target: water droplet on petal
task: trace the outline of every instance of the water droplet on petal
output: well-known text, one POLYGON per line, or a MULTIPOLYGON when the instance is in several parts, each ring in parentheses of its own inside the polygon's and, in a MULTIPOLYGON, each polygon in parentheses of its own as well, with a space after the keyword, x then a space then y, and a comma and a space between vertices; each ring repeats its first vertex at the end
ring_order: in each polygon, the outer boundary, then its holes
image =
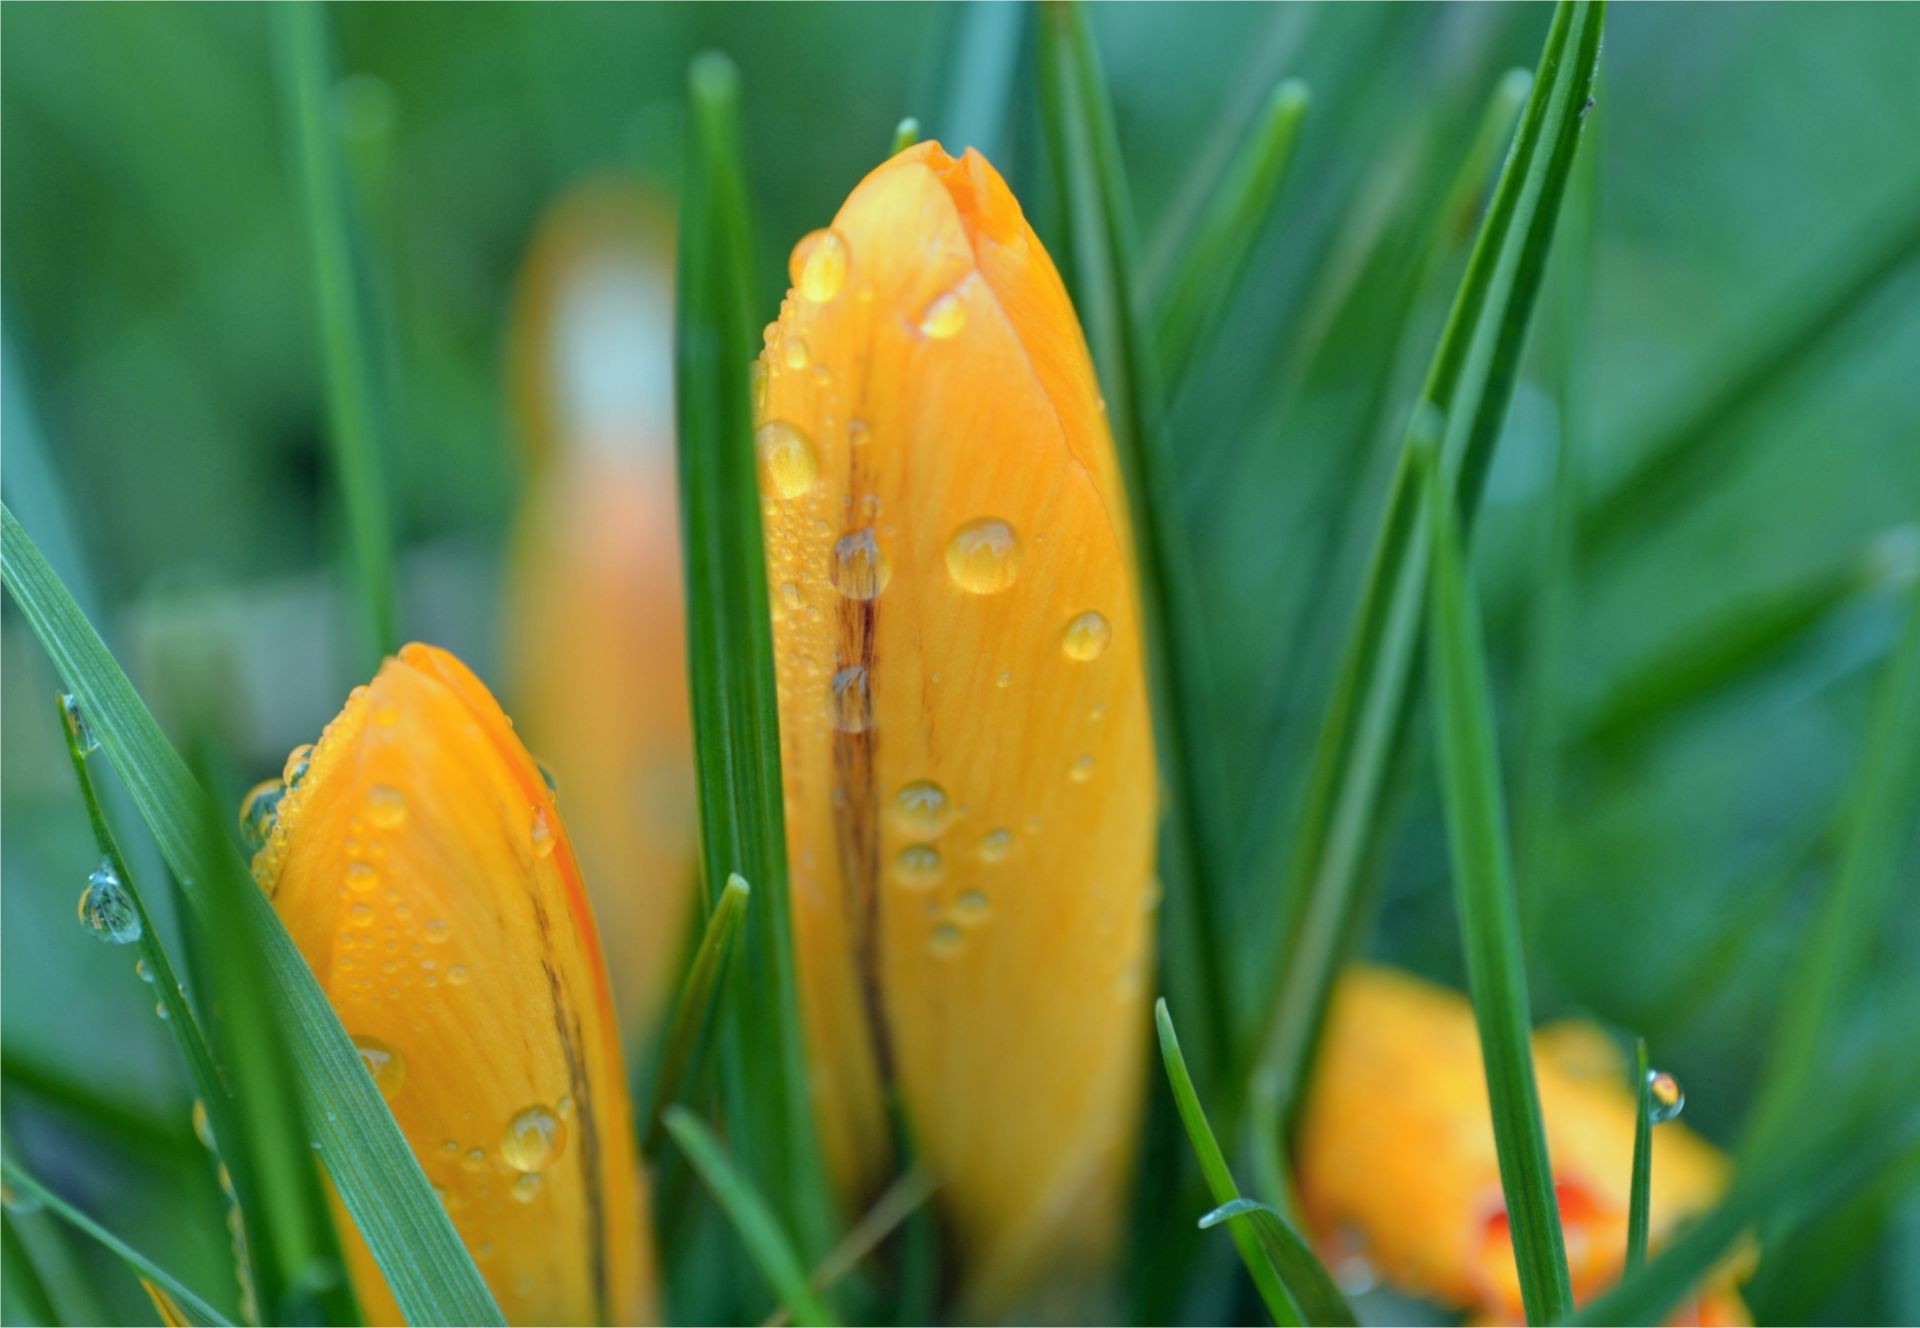
POLYGON ((1647 1081, 1651 1103, 1650 1119, 1653 1124, 1665 1123, 1679 1117, 1685 1105, 1685 1093, 1676 1078, 1668 1072, 1649 1069, 1647 1081))
POLYGON ((446 979, 449 984, 458 986, 467 984, 471 979, 470 971, 463 965, 454 965, 447 970, 446 979))
POLYGON ((345 878, 348 889, 356 893, 364 894, 372 892, 379 884, 379 875, 376 869, 368 863, 356 860, 349 863, 346 869, 345 878))
POLYGON ((1069 658, 1084 662, 1094 660, 1104 653, 1111 639, 1111 628, 1107 619, 1098 611, 1088 611, 1078 615, 1069 621, 1062 635, 1062 650, 1069 658))
POLYGON ((985 922, 991 917, 991 905, 984 891, 977 889, 969 889, 961 892, 955 897, 953 908, 955 917, 963 923, 977 925, 985 922))
POLYGON ((530 831, 530 841, 532 853, 536 859, 543 859, 551 856, 555 847, 556 839, 546 806, 538 806, 533 809, 530 831))
POLYGON ((250 850, 257 852, 264 847, 276 823, 279 804, 287 789, 282 780, 276 778, 259 782, 245 794, 239 808, 238 819, 242 837, 250 850))
POLYGON ((852 734, 865 732, 872 727, 872 707, 867 668, 860 666, 851 666, 837 670, 830 678, 827 697, 827 712, 832 727, 839 731, 852 734))
POLYGON ((844 535, 832 546, 829 569, 830 580, 838 592, 849 599, 862 601, 874 599, 887 585, 891 578, 891 565, 878 543, 871 528, 863 528, 844 535))
POLYGON ((522 1203, 530 1203, 539 1193, 541 1186, 541 1177, 538 1173, 528 1172, 519 1176, 510 1187, 510 1192, 515 1201, 522 1203))
POLYGON ((566 1143, 567 1131, 565 1124, 553 1109, 543 1104, 536 1104, 520 1110, 508 1121, 501 1145, 502 1155, 509 1164, 521 1172, 537 1172, 549 1166, 561 1155, 566 1143))
POLYGON ((142 934, 141 920, 132 897, 109 860, 103 857, 98 867, 91 873, 78 903, 78 917, 83 926, 98 939, 112 944, 127 944, 139 940, 142 934))
POLYGON ((895 875, 901 885, 913 889, 925 889, 937 884, 944 874, 944 863, 937 849, 927 844, 918 843, 905 846, 897 854, 894 861, 895 875))
POLYGON ((1069 779, 1076 783, 1085 783, 1091 780, 1094 770, 1094 761, 1091 755, 1084 754, 1073 762, 1069 770, 1069 779))
POLYGON ((450 926, 445 918, 436 918, 425 922, 423 929, 423 934, 427 942, 435 944, 443 943, 448 939, 450 932, 450 926))
POLYGON ((903 832, 918 839, 933 839, 942 834, 951 823, 953 812, 951 801, 943 787, 932 780, 916 780, 901 786, 894 799, 894 808, 897 822, 903 832))
POLYGON ((865 420, 857 418, 848 419, 846 427, 846 434, 848 445, 855 448, 863 447, 868 441, 870 436, 870 428, 865 420))
POLYGON ((989 863, 996 863, 1005 859, 1011 849, 1013 840, 1011 832, 1004 828, 996 828, 982 837, 979 847, 979 854, 982 860, 989 863))
POLYGON ((475 1147, 468 1150, 461 1162, 462 1169, 469 1173, 478 1173, 484 1168, 486 1161, 486 1154, 484 1149, 475 1147))
POLYGON ((929 338, 938 340, 951 338, 959 333, 966 323, 966 305, 956 293, 949 291, 936 296, 924 309, 919 325, 920 331, 929 338))
POLYGON ((406 803, 404 795, 397 789, 387 785, 373 785, 367 792, 367 818, 373 826, 384 829, 396 828, 406 819, 406 803))
POLYGON ((1012 682, 1012 675, 1010 671, 1004 671, 997 676, 995 681, 996 687, 1003 690, 1010 689, 1012 682))
POLYGON ((958 927, 949 923, 942 923, 935 926, 929 936, 928 945, 929 952, 936 958, 950 958, 956 956, 963 950, 965 943, 965 936, 958 927))
POLYGON ((373 1078, 376 1087, 384 1099, 392 1100, 404 1085, 406 1078, 405 1062, 398 1052, 384 1041, 370 1036, 355 1035, 353 1041, 363 1063, 373 1078))
POLYGON ((755 432, 755 446, 760 466, 762 491, 787 499, 799 497, 813 487, 818 478, 818 462, 810 440, 800 428, 784 420, 774 419, 760 425, 755 432))
POLYGON ((973 594, 986 595, 1004 591, 1014 583, 1020 570, 1022 551, 1018 535, 1007 522, 994 517, 982 517, 968 522, 957 529, 948 540, 945 555, 950 576, 961 589, 973 594))
POLYGON ((784 357, 787 367, 795 372, 806 369, 810 359, 808 346, 804 339, 789 332, 784 341, 784 357))
POLYGON ((845 282, 850 258, 850 249, 845 239, 836 230, 822 229, 809 233, 794 247, 789 264, 790 277, 799 293, 813 303, 828 303, 839 294, 845 282))
POLYGON ((555 1103, 556 1111, 562 1120, 570 1119, 574 1110, 574 1099, 569 1095, 562 1095, 555 1103))

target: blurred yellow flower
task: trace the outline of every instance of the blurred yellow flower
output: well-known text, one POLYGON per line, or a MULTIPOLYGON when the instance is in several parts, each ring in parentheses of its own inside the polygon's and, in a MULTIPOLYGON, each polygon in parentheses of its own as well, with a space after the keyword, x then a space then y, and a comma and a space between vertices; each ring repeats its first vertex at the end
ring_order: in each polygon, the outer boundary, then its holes
MULTIPOLYGON (((316 744, 291 754, 276 813, 256 820, 267 839, 253 861, 256 875, 332 1003, 507 1318, 514 1323, 634 1322, 653 1318, 654 1274, 617 1027, 591 915, 565 827, 538 769, 486 688, 451 654, 415 643, 388 660, 370 685, 357 687, 316 744)), ((336 1204, 354 1286, 372 1323, 399 1323, 398 1311, 367 1250, 336 1204)))
POLYGON ((542 222, 522 272, 511 329, 512 396, 530 467, 511 563, 504 654, 524 737, 565 789, 568 816, 599 920, 628 1040, 644 1037, 674 976, 694 892, 694 812, 671 400, 671 223, 635 185, 598 179, 567 194, 542 222))
POLYGON ((890 1168, 889 1103, 897 1100, 914 1151, 937 1179, 972 1307, 1015 1304, 1041 1268, 1058 1287, 1107 1258, 1120 1215, 1139 1100, 1152 939, 1155 773, 1125 501, 1104 411, 1080 329, 1060 278, 1003 181, 977 152, 956 160, 930 142, 899 153, 857 186, 832 223, 793 249, 791 290, 755 370, 756 422, 775 639, 798 969, 816 1105, 829 1171, 849 1204, 871 1193, 890 1168))
MULTIPOLYGON (((1502 1323, 1522 1322, 1522 1308, 1502 1195, 1476 1025, 1466 997, 1392 970, 1355 966, 1336 986, 1297 1142, 1296 1173, 1303 1207, 1336 1262, 1364 1258, 1394 1287, 1502 1323)), ((1591 1024, 1567 1023, 1542 1028, 1534 1036, 1535 1068, 1576 1300, 1584 1302, 1617 1279, 1624 1259, 1635 1108, 1626 1068, 1611 1040, 1591 1024)), ((1677 1122, 1654 1128, 1649 1237, 1655 1250, 1681 1224, 1713 1205, 1727 1185, 1728 1163, 1718 1151, 1677 1122)), ((1735 1286, 1745 1260, 1724 1264, 1674 1321, 1716 1324, 1748 1322, 1735 1286)))

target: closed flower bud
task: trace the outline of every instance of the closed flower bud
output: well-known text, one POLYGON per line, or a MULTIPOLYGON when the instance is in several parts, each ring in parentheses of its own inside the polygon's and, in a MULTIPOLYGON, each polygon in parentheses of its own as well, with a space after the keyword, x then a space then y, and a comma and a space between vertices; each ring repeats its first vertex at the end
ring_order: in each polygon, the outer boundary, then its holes
MULTIPOLYGON (((254 871, 332 1004, 508 1320, 515 1323, 628 1322, 652 1317, 654 1281, 617 1027, 591 915, 564 825, 543 777, 485 687, 452 655, 415 643, 387 661, 371 684, 356 689, 315 746, 296 750, 254 871)), ((370 1322, 398 1322, 398 1311, 364 1245, 337 1209, 352 1278, 370 1322)))
MULTIPOLYGON (((1327 1239, 1332 1262, 1362 1258, 1397 1288, 1501 1323, 1522 1322, 1523 1312, 1503 1198, 1475 1019, 1467 998, 1389 969, 1348 970, 1336 988, 1298 1138, 1296 1170, 1303 1204, 1316 1230, 1327 1239)), ((1534 1034, 1534 1064, 1575 1298, 1584 1303, 1617 1279, 1624 1259, 1636 1104, 1625 1064, 1610 1040, 1591 1024, 1563 1023, 1534 1034)), ((1728 1166, 1721 1153, 1680 1124, 1669 1122, 1653 1129, 1649 1235, 1652 1248, 1718 1201, 1727 1184, 1728 1166)), ((1674 1321, 1713 1324, 1748 1322, 1734 1283, 1748 1259, 1735 1256, 1714 1273, 1674 1321)))
POLYGON ((1126 505, 1105 414, 1081 332, 1060 278, 1003 181, 976 152, 956 160, 930 142, 898 154, 859 184, 832 222, 792 251, 792 287, 755 370, 756 431, 776 654, 797 963, 818 1120, 828 1167, 849 1205, 868 1197, 900 1160, 890 1153, 889 1102, 897 1101, 912 1149, 934 1176, 972 1305, 1011 1305, 1045 1268, 1051 1287, 1091 1270, 1112 1250, 1139 1103, 1153 932, 1155 772, 1126 505))

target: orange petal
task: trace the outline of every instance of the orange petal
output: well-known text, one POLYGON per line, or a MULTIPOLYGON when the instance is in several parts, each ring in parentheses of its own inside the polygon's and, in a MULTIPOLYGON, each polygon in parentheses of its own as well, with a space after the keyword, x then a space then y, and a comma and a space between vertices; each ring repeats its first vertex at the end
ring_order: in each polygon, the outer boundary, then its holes
POLYGON ((504 647, 523 735, 564 791, 570 828, 593 898, 624 1028, 632 1039, 648 1031, 673 974, 694 893, 694 807, 672 436, 670 244, 645 198, 630 186, 597 181, 571 193, 543 220, 523 273, 513 328, 514 373, 523 434, 537 460, 516 531, 504 647))
POLYGON ((1138 1106, 1152 934, 1155 775, 1124 494, 1084 341, 1059 277, 1000 177, 974 152, 956 161, 931 142, 896 155, 855 189, 827 232, 803 239, 791 264, 795 282, 756 371, 769 584, 772 593, 798 965, 816 1101, 829 1169, 850 1203, 870 1193, 890 1168, 884 1083, 897 1091, 916 1150, 934 1173, 975 1306, 1007 1304, 1043 1266, 1056 1281, 1103 1260, 1111 1247, 1138 1106))
MULTIPOLYGON (((540 773, 485 687, 451 654, 415 643, 386 661, 376 678, 353 694, 310 752, 297 752, 267 843, 255 859, 255 872, 346 1027, 510 1323, 584 1323, 652 1319, 653 1275, 617 1029, 591 916, 565 828, 540 773)), ((364 1245, 338 1209, 354 1283, 370 1321, 398 1322, 398 1311, 364 1245)))
MULTIPOLYGON (((1336 988, 1299 1134, 1296 1167, 1303 1202, 1317 1230, 1363 1250, 1385 1279, 1399 1288, 1498 1322, 1518 1322, 1522 1309, 1500 1183, 1476 1025, 1466 997, 1392 970, 1360 967, 1348 970, 1336 988)), ((1576 1300, 1586 1301, 1617 1279, 1624 1255, 1635 1107, 1622 1060, 1601 1031, 1589 1025, 1562 1024, 1534 1034, 1535 1069, 1576 1300)), ((1728 1165, 1718 1151, 1677 1122, 1654 1130, 1649 1242, 1656 1247, 1684 1221, 1711 1206, 1725 1189, 1728 1165)), ((1715 1313, 1739 1303, 1729 1279, 1716 1275, 1715 1313)))

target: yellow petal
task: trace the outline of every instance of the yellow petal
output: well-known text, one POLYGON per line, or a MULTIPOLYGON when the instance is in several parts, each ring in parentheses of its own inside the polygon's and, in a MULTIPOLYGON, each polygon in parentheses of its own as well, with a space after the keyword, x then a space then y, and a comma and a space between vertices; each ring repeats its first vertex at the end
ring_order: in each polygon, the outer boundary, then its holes
MULTIPOLYGON (((1309 1217, 1340 1254, 1362 1254, 1396 1287, 1503 1322, 1518 1322, 1522 1309, 1505 1214, 1476 1026, 1470 1003, 1457 993, 1387 969, 1355 967, 1337 985, 1299 1134, 1296 1173, 1309 1217)), ((1583 1302, 1617 1279, 1624 1255, 1635 1107, 1622 1060, 1600 1029, 1567 1022, 1542 1029, 1534 1037, 1535 1069, 1576 1299, 1583 1302)), ((1680 1123, 1665 1123, 1654 1129, 1649 1242, 1656 1248, 1684 1221, 1711 1206, 1725 1189, 1728 1169, 1723 1155, 1680 1123)), ((1701 1322, 1740 1322, 1746 1315, 1731 1284, 1737 1260, 1718 1271, 1690 1312, 1701 1322)))
POLYGON ((775 635, 798 966, 816 1102, 829 1169, 850 1204, 871 1193, 891 1168, 884 1083, 896 1090, 914 1146, 933 1174, 975 1306, 1008 1304, 1043 1267, 1057 1283, 1089 1269, 1110 1253, 1138 1107, 1152 936, 1155 779, 1130 542, 1116 460, 1082 336, 1059 277, 1002 180, 975 152, 956 160, 929 142, 895 156, 853 191, 828 232, 806 238, 792 263, 796 282, 761 356, 758 434, 775 635))
POLYGON ((504 646, 523 735, 564 792, 569 824, 599 920, 623 1025, 631 1039, 646 1035, 672 977, 693 897, 695 824, 672 434, 670 240, 643 196, 631 187, 602 181, 568 194, 541 225, 523 273, 512 332, 514 378, 522 433, 536 461, 515 536, 504 646))
MULTIPOLYGON (((289 764, 290 784, 254 869, 343 1022, 508 1320, 515 1323, 623 1322, 652 1318, 654 1279, 616 1024, 592 920, 565 827, 538 770, 484 686, 451 655, 416 643, 387 661, 372 683, 356 690, 313 748, 289 764)), ((398 1322, 398 1311, 364 1245, 336 1206, 355 1287, 372 1322, 398 1322)))

